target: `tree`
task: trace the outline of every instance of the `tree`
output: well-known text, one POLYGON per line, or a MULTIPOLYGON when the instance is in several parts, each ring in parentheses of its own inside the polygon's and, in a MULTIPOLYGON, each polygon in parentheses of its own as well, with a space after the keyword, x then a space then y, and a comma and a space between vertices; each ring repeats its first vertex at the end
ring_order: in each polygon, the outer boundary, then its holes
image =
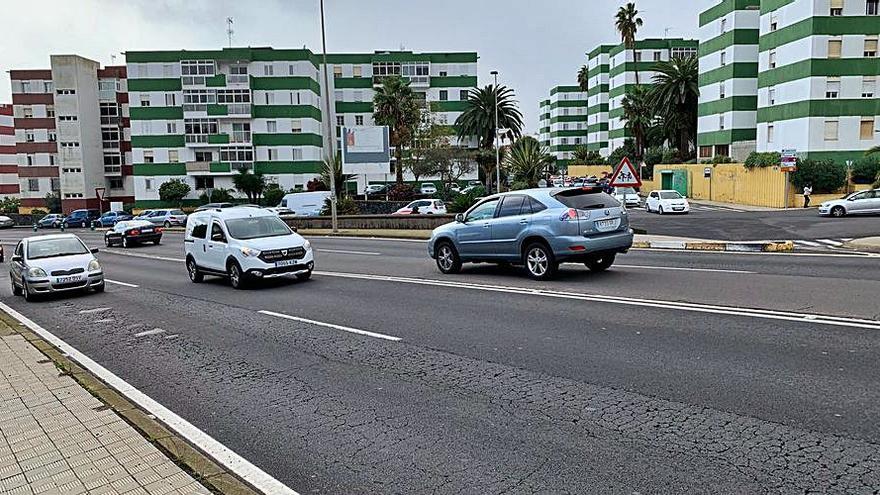
POLYGON ((807 159, 803 160, 798 159, 797 170, 789 175, 791 182, 798 190, 802 190, 804 186, 811 185, 815 193, 832 193, 843 187, 846 182, 846 172, 845 167, 830 160, 820 161, 807 159))
POLYGON ((62 205, 60 195, 59 193, 52 192, 48 192, 44 199, 46 206, 49 212, 62 212, 62 205))
POLYGON ((598 151, 590 150, 585 145, 581 145, 576 147, 573 153, 573 164, 596 165, 600 165, 605 164, 605 160, 598 151))
POLYGON ((698 107, 700 91, 699 86, 699 69, 697 57, 693 56, 680 57, 676 56, 670 60, 657 63, 654 69, 655 73, 650 93, 650 102, 661 120, 666 134, 673 143, 677 141, 679 149, 687 155, 695 142, 697 130, 698 107))
POLYGON ((246 169, 242 168, 237 175, 233 176, 232 180, 235 189, 247 196, 248 200, 252 203, 259 203, 262 194, 266 187, 266 181, 264 176, 260 173, 251 173, 246 169))
MULTIPOLYGON (((615 17, 615 26, 621 37, 626 49, 632 50, 633 56, 633 61, 635 61, 635 42, 638 31, 643 24, 642 18, 637 17, 639 13, 634 2, 628 2, 626 6, 620 7, 615 17)), ((638 66, 634 64, 635 70, 635 84, 639 85, 639 77, 638 66)))
POLYGON ((325 184, 330 184, 330 179, 331 173, 334 177, 337 190, 337 198, 341 198, 347 196, 347 192, 346 183, 356 179, 355 175, 344 174, 341 161, 341 157, 338 153, 335 158, 331 160, 325 158, 321 172, 321 181, 325 184))
POLYGON ((497 99, 498 105, 498 128, 503 129, 508 129, 508 139, 517 139, 522 135, 523 117, 517 106, 514 91, 504 86, 487 85, 485 88, 469 90, 465 111, 455 120, 459 137, 463 139, 473 136, 478 137, 480 149, 493 149, 495 136, 495 105, 497 99))
POLYGON ((582 65, 577 74, 577 79, 578 85, 581 91, 585 92, 589 90, 589 70, 587 65, 582 65))
POLYGON ((546 175, 548 168, 554 161, 553 156, 548 153, 546 148, 542 147, 536 139, 527 135, 515 142, 505 160, 505 164, 514 175, 517 181, 521 181, 527 183, 529 187, 537 187, 540 180, 546 175))
POLYGON ((622 119, 626 122, 625 126, 632 134, 635 140, 635 160, 640 161, 644 154, 645 142, 645 135, 648 128, 653 124, 654 118, 653 106, 651 105, 649 91, 643 86, 635 86, 628 89, 622 101, 623 115, 622 119))
POLYGON ((201 204, 214 203, 233 202, 235 198, 231 194, 230 190, 222 188, 212 189, 210 196, 205 192, 200 195, 199 200, 201 204))
POLYGON ((183 198, 184 198, 190 193, 191 188, 187 183, 180 179, 172 179, 160 185, 159 190, 160 201, 170 203, 181 206, 183 198))
POLYGON ((410 143, 415 129, 419 122, 421 112, 414 93, 410 87, 409 82, 399 76, 395 75, 386 77, 380 87, 376 89, 373 102, 374 107, 373 120, 378 125, 388 126, 390 134, 390 144, 395 150, 396 180, 398 184, 403 184, 403 147, 410 143))
POLYGON ((283 198, 287 193, 284 189, 281 188, 279 184, 275 183, 269 183, 266 188, 263 194, 263 201, 264 205, 269 206, 275 206, 280 204, 283 198))
POLYGON ((851 171, 851 175, 852 181, 856 184, 872 184, 874 180, 880 172, 880 155, 876 154, 870 154, 856 161, 853 165, 851 171))

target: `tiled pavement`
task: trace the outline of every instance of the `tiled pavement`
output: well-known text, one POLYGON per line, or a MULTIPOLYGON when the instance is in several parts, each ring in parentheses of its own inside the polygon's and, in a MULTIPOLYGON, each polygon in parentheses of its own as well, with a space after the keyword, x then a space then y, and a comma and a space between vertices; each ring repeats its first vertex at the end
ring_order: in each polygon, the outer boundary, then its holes
POLYGON ((69 376, 61 374, 56 366, 21 336, 0 334, 0 456, 0 494, 61 494, 65 495, 92 494, 210 494, 208 490, 183 471, 114 412, 90 394, 69 376))

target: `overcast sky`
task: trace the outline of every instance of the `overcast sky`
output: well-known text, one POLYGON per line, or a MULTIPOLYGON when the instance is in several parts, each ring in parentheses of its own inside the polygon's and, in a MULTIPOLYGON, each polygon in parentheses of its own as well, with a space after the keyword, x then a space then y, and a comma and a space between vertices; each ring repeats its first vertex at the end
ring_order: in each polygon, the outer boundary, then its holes
MULTIPOLYGON (((613 26, 613 14, 624 1, 607 0, 326 0, 328 52, 371 52, 377 50, 448 51, 477 51, 479 55, 479 81, 482 86, 491 81, 490 71, 499 69, 501 81, 515 90, 530 133, 537 131, 538 102, 547 97, 550 86, 575 83, 576 71, 585 61, 584 53, 599 44, 619 41, 613 26)), ((49 54, 79 54, 108 65, 115 53, 117 65, 124 62, 124 50, 216 49, 227 45, 225 18, 234 17, 234 46, 307 47, 319 53, 321 45, 317 0, 2 0, 4 24, 0 46, 0 70, 49 67, 49 54)), ((670 37, 697 37, 698 14, 718 0, 637 0, 637 4, 645 23, 638 37, 662 37, 667 28, 670 37)), ((0 103, 11 101, 8 74, 0 82, 0 103)))

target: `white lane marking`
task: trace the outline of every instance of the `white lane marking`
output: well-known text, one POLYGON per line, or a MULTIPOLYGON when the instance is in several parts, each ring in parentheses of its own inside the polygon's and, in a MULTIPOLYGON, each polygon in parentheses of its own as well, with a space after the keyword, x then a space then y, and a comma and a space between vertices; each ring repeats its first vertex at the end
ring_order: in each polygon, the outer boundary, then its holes
POLYGON ((154 329, 141 332, 134 334, 135 337, 142 337, 160 334, 167 332, 163 329, 159 328, 154 328, 154 329))
POLYGON ((341 278, 391 282, 452 288, 458 288, 523 295, 533 295, 545 297, 654 308, 758 318, 812 323, 826 325, 880 330, 880 321, 873 320, 772 310, 747 308, 651 299, 646 299, 535 289, 511 286, 504 286, 434 280, 391 276, 371 275, 337 272, 323 272, 315 271, 315 275, 341 278))
POLYGON ((793 241, 795 244, 804 245, 811 247, 819 247, 823 246, 819 243, 811 241, 803 240, 797 240, 793 241))
POLYGON ((378 241, 396 242, 419 243, 427 243, 429 239, 411 239, 399 238, 377 237, 368 237, 346 236, 339 236, 317 235, 315 236, 309 236, 309 238, 337 239, 348 240, 355 240, 378 241))
POLYGON ((75 348, 4 303, 0 302, 0 308, 46 340, 107 384, 193 444, 200 450, 263 493, 283 495, 298 495, 298 493, 286 486, 221 443, 108 370, 75 348))
POLYGON ((377 256, 381 256, 381 253, 375 252, 353 251, 347 250, 325 249, 316 246, 316 252, 321 253, 343 254, 350 255, 358 255, 377 256))
POLYGON ((347 332, 396 342, 401 340, 401 338, 393 336, 342 326, 318 321, 265 310, 260 310, 259 313, 270 316, 291 320, 323 327, 330 328, 347 332))
POLYGON ((112 308, 106 307, 98 307, 100 308, 96 308, 84 310, 79 311, 79 314, 89 314, 103 312, 110 310, 112 308))
POLYGON ((108 283, 119 285, 132 288, 138 288, 139 286, 135 284, 108 279, 105 278, 105 282, 108 283))
POLYGON ((843 243, 835 240, 829 239, 817 239, 818 242, 833 246, 838 247, 843 245, 843 243))
POLYGON ((735 274, 756 274, 758 273, 753 271, 737 270, 715 269, 692 268, 682 267, 647 266, 643 265, 637 265, 615 264, 613 268, 629 268, 634 269, 657 270, 685 271, 700 272, 730 273, 735 274))

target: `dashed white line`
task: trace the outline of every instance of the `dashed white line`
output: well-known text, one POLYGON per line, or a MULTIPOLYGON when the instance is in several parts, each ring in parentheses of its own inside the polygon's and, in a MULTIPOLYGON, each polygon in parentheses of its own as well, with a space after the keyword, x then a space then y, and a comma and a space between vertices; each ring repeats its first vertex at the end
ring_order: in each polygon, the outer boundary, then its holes
POLYGON ((79 311, 79 314, 90 314, 104 312, 109 310, 112 308, 106 307, 98 307, 100 308, 95 308, 84 310, 79 311))
POLYGON ((357 329, 329 323, 308 319, 271 311, 264 310, 260 310, 259 313, 266 315, 295 321, 338 330, 365 336, 396 342, 401 340, 401 338, 384 334, 357 329))
POLYGON ((679 271, 702 272, 727 273, 736 274, 757 274, 757 272, 752 271, 738 270, 716 269, 693 268, 683 267, 675 267, 653 266, 637 265, 615 264, 614 267, 617 268, 642 269, 647 270, 662 270, 679 271))
POLYGON ((134 334, 135 337, 142 337, 160 334, 167 332, 163 329, 159 328, 154 328, 154 329, 141 332, 134 334))
POLYGON ((358 255, 377 256, 381 256, 381 253, 375 252, 351 251, 347 250, 325 249, 320 248, 316 248, 316 252, 319 253, 343 254, 350 255, 358 255))
POLYGON ((139 285, 108 279, 104 278, 104 282, 119 285, 131 288, 137 288, 140 286, 139 285))
POLYGON ((811 241, 803 240, 797 240, 793 241, 795 244, 804 245, 811 247, 819 247, 823 246, 819 243, 811 241))
POLYGON ((838 247, 843 245, 843 243, 835 240, 829 239, 817 239, 818 242, 833 246, 838 247))

